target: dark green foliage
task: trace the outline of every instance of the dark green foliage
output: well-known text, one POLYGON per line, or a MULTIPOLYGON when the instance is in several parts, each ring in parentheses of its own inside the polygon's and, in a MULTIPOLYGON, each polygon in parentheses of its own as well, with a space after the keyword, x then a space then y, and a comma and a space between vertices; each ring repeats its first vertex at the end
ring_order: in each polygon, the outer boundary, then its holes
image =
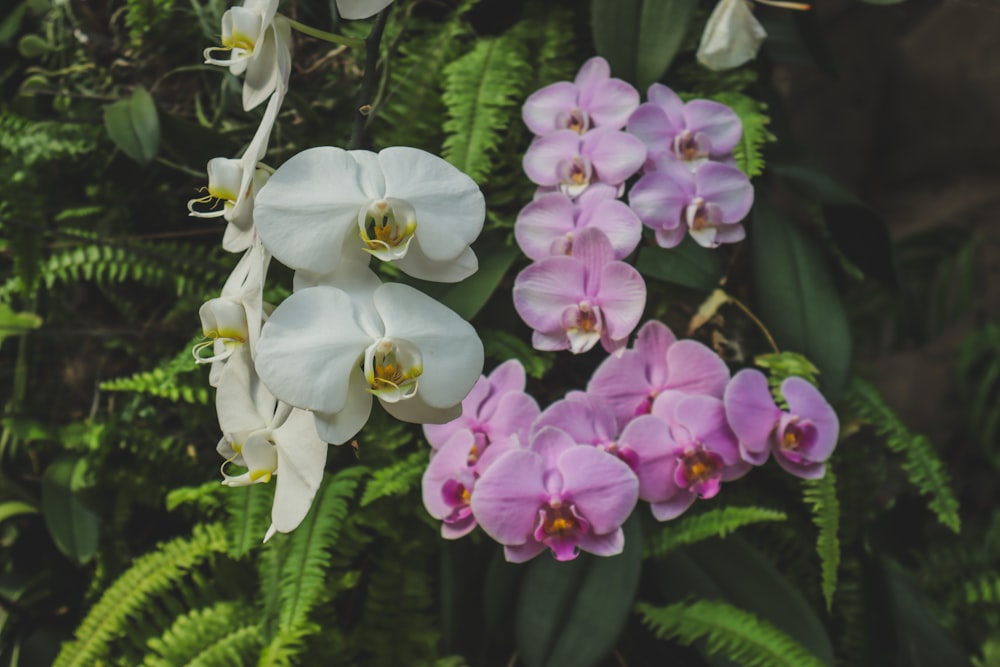
POLYGON ((74 665, 92 665, 108 655, 114 643, 132 635, 131 625, 154 608, 153 601, 171 594, 183 594, 182 582, 203 562, 224 552, 227 547, 225 534, 219 525, 197 526, 191 538, 179 538, 166 544, 160 549, 139 559, 109 587, 83 620, 77 631, 75 641, 64 646, 56 662, 56 667, 68 667, 74 665))
POLYGON ((812 512, 814 522, 818 530, 817 549, 821 564, 823 593, 828 611, 832 607, 834 594, 837 587, 838 570, 841 556, 838 534, 840 519, 840 509, 836 491, 836 478, 833 473, 831 466, 827 465, 825 475, 818 480, 805 480, 804 485, 804 500, 812 512))
POLYGON ((647 537, 644 555, 648 557, 659 557, 679 547, 714 537, 723 537, 742 527, 762 522, 784 521, 788 516, 783 512, 766 508, 752 507, 727 507, 705 511, 701 513, 682 517, 663 526, 659 532, 647 537))
POLYGON ((747 667, 821 667, 823 663, 784 633, 750 613, 720 601, 700 601, 689 604, 681 603, 659 608, 641 601, 636 607, 644 622, 660 639, 675 639, 686 646, 701 639, 707 640, 705 651, 710 655, 719 653, 747 667))
POLYGON ((448 110, 449 120, 443 125, 447 134, 443 146, 443 157, 481 184, 486 182, 495 165, 495 156, 525 92, 524 81, 530 68, 526 48, 521 41, 506 35, 497 38, 480 40, 472 51, 449 64, 444 70, 446 81, 443 100, 448 110))
POLYGON ((418 450, 410 453, 407 457, 379 470, 373 472, 365 488, 360 504, 362 508, 379 499, 390 496, 399 496, 408 493, 419 481, 426 467, 429 451, 418 450))
POLYGON ((148 643, 151 652, 144 658, 143 667, 175 667, 179 665, 228 665, 236 667, 247 664, 260 645, 259 628, 250 624, 242 605, 232 601, 219 601, 210 606, 193 610, 177 618, 173 625, 160 636, 150 639, 148 643))
POLYGON ((751 178, 763 173, 765 165, 763 150, 765 145, 777 139, 767 128, 770 119, 766 114, 767 106, 743 94, 726 92, 713 95, 712 99, 730 106, 740 119, 743 127, 743 135, 734 150, 734 156, 739 167, 751 178))
POLYGON ((208 405, 210 401, 210 393, 204 373, 196 372, 199 368, 192 357, 190 350, 200 337, 187 346, 176 356, 150 371, 142 371, 131 376, 102 382, 100 388, 104 391, 123 391, 136 392, 167 399, 174 402, 180 401, 208 405))
POLYGON ((886 403, 874 386, 859 378, 855 378, 847 397, 849 403, 860 419, 874 428, 879 435, 883 436, 889 449, 903 457, 902 466, 910 481, 922 495, 929 496, 928 505, 942 523, 955 532, 959 532, 961 523, 958 503, 951 489, 947 473, 931 442, 927 437, 910 432, 895 413, 886 403))

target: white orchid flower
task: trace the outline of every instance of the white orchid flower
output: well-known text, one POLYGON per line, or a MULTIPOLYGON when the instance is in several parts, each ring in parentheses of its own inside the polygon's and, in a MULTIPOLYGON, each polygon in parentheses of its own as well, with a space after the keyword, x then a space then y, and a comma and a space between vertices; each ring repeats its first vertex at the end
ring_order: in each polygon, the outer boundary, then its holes
POLYGON ((703 33, 696 55, 698 61, 708 68, 716 71, 737 67, 755 58, 761 44, 766 37, 766 32, 754 16, 750 0, 720 0, 710 16, 703 33))
POLYGON ((223 467, 223 484, 230 486, 243 486, 256 483, 265 483, 276 477, 275 495, 272 510, 272 524, 266 536, 265 541, 276 532, 289 532, 298 526, 307 513, 322 480, 328 446, 317 434, 314 417, 304 410, 298 410, 276 400, 255 374, 250 364, 235 363, 227 365, 218 388, 216 406, 223 437, 217 449, 227 460, 223 467), (246 473, 230 477, 225 471, 225 465, 231 462, 247 467, 246 473))
POLYGON ((461 415, 461 403, 481 374, 484 350, 474 328, 451 310, 412 287, 401 284, 384 284, 369 292, 364 289, 349 292, 333 286, 316 286, 296 292, 280 304, 264 325, 257 348, 256 365, 261 378, 275 397, 294 406, 315 412, 319 436, 335 445, 348 441, 363 427, 369 416, 374 395, 388 412, 400 420, 417 423, 445 423, 461 415))
POLYGON ((223 239, 223 248, 231 252, 240 252, 249 248, 255 237, 253 225, 253 205, 255 193, 264 185, 273 170, 259 163, 266 153, 269 140, 282 100, 282 92, 276 91, 270 98, 261 123, 243 155, 239 159, 214 158, 208 162, 207 169, 208 178, 207 195, 187 202, 190 216, 205 218, 223 217, 228 223, 223 239), (196 205, 209 205, 209 210, 200 210, 196 205))
POLYGON ((337 0, 336 2, 339 15, 343 18, 352 20, 368 18, 372 16, 391 4, 392 0, 337 0))
POLYGON ((230 8, 222 16, 221 47, 210 47, 204 51, 205 63, 228 67, 233 75, 245 74, 243 93, 243 104, 245 112, 255 108, 277 90, 283 95, 287 88, 291 65, 291 28, 287 21, 276 14, 278 0, 246 0, 242 6, 230 8), (228 58, 218 57, 214 54, 219 51, 228 53, 228 58))
POLYGON ((211 363, 210 384, 218 387, 225 364, 237 351, 246 350, 248 360, 252 358, 264 317, 263 287, 270 255, 258 241, 247 250, 224 285, 220 296, 203 304, 199 311, 204 334, 208 340, 194 346, 193 353, 197 363, 211 363), (203 351, 211 349, 211 353, 206 356, 203 351))
POLYGON ((255 198, 254 221, 263 242, 278 260, 294 269, 321 274, 332 273, 345 255, 355 256, 359 248, 384 261, 393 261, 404 272, 416 278, 442 282, 457 282, 475 273, 479 262, 469 246, 480 234, 485 216, 485 198, 473 180, 441 158, 416 148, 389 147, 377 154, 367 151, 347 151, 333 147, 318 147, 296 154, 276 171, 255 198))

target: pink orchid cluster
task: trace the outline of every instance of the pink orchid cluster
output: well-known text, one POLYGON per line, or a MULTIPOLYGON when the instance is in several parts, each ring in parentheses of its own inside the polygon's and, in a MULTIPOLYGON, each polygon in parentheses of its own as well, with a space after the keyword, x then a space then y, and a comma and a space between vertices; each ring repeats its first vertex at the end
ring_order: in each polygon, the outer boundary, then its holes
POLYGON ((599 341, 608 353, 619 353, 641 318, 647 292, 641 275, 623 260, 635 250, 641 238, 643 224, 652 229, 659 245, 670 248, 680 243, 688 232, 702 246, 712 247, 741 240, 746 236, 741 223, 753 203, 753 190, 748 178, 735 166, 732 153, 742 133, 741 121, 728 106, 705 99, 685 103, 670 89, 658 83, 649 88, 649 102, 640 105, 639 93, 628 83, 610 76, 610 67, 605 59, 595 56, 582 65, 574 81, 557 82, 532 93, 523 106, 523 120, 535 136, 522 161, 527 176, 539 187, 532 202, 522 209, 515 224, 515 239, 533 263, 519 274, 514 285, 514 304, 520 316, 534 331, 532 345, 541 350, 569 350, 577 354, 590 350, 599 341), (629 204, 622 202, 626 181, 642 170, 643 174, 629 191, 629 204))
POLYGON ((442 536, 453 539, 471 532, 477 524, 504 547, 507 560, 522 563, 549 548, 557 560, 573 560, 581 550, 607 557, 621 552, 625 544, 621 527, 640 499, 649 503, 654 517, 662 522, 680 516, 698 498, 712 498, 720 492, 721 483, 737 479, 773 455, 779 466, 800 478, 820 478, 838 439, 839 424, 836 414, 813 384, 793 376, 780 385, 785 407, 776 405, 763 372, 745 368, 731 378, 727 365, 705 345, 693 340, 678 340, 662 322, 650 321, 641 328, 632 347, 606 359, 595 372, 585 391, 574 391, 542 411, 525 390, 525 372, 518 361, 508 361, 480 380, 463 403, 463 417, 444 425, 426 425, 423 430, 434 451, 423 479, 423 501, 430 515, 442 521, 442 536))

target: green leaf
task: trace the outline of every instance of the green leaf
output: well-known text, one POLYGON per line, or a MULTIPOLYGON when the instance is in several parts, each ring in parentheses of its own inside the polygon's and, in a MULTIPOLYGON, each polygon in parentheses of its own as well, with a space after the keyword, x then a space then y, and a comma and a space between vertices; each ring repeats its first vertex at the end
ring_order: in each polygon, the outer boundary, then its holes
POLYGON ((21 3, 10 12, 0 23, 0 45, 7 46, 19 32, 24 14, 28 8, 28 2, 26 1, 21 3))
POLYGON ((0 303, 0 347, 7 336, 11 336, 22 335, 41 326, 42 320, 39 316, 32 313, 15 313, 6 303, 0 303))
POLYGON ((868 276, 875 279, 892 288, 899 286, 894 264, 893 247, 887 224, 882 216, 867 206, 846 188, 839 184, 821 169, 804 160, 781 160, 770 163, 770 170, 779 175, 806 197, 819 204, 823 218, 833 240, 848 259, 868 276))
POLYGON ((661 565, 661 586, 667 601, 678 601, 691 597, 722 600, 754 614, 786 634, 827 665, 834 665, 834 652, 825 627, 801 592, 768 560, 747 542, 736 536, 730 536, 722 540, 712 539, 673 551, 658 561, 661 565))
POLYGON ((706 639, 706 653, 711 654, 721 653, 745 667, 822 667, 823 663, 786 634, 750 613, 724 602, 703 600, 689 604, 681 603, 659 608, 646 603, 638 603, 637 608, 645 623, 661 639, 677 639, 685 646, 701 639, 706 639))
POLYGON ((37 514, 39 510, 36 506, 20 501, 7 501, 0 504, 0 523, 12 518, 28 514, 37 514))
POLYGON ((645 246, 640 249, 636 266, 643 275, 704 292, 710 292, 716 288, 724 275, 723 263, 718 253, 699 245, 689 237, 685 237, 681 244, 673 248, 668 249, 655 246, 645 246))
POLYGON ((27 59, 32 59, 37 58, 54 49, 42 36, 31 34, 26 34, 18 41, 18 50, 20 55, 27 59))
POLYGON ((67 457, 58 459, 47 467, 42 480, 41 506, 46 525, 58 549, 66 556, 79 565, 87 563, 95 554, 98 546, 98 517, 80 503, 75 488, 85 465, 84 459, 67 457))
POLYGON ((674 521, 666 523, 656 535, 647 538, 644 556, 658 557, 680 547, 714 537, 723 537, 739 528, 761 522, 784 521, 788 516, 783 512, 766 508, 750 506, 751 507, 726 507, 704 511, 699 514, 688 514, 674 521))
POLYGON ((608 60, 614 75, 630 81, 643 91, 663 76, 680 48, 695 7, 698 0, 591 0, 591 22, 594 41, 598 54, 608 60))
POLYGON ((508 35, 497 38, 481 39, 471 51, 445 67, 445 89, 442 98, 448 109, 449 120, 444 124, 446 135, 442 153, 443 157, 480 184, 485 183, 496 162, 493 158, 507 133, 508 125, 515 119, 524 95, 524 81, 531 72, 524 44, 508 35))
POLYGON ((398 461, 384 468, 374 471, 366 486, 360 502, 360 507, 365 507, 376 500, 390 496, 404 495, 410 492, 414 487, 419 485, 421 477, 426 469, 430 453, 425 449, 418 449, 405 458, 398 461))
POLYGON ((847 385, 851 362, 851 337, 844 306, 836 289, 824 254, 816 242, 807 236, 792 222, 778 213, 763 201, 758 201, 755 207, 750 236, 758 313, 780 346, 805 355, 821 370, 821 387, 829 400, 834 401, 847 385))
POLYGON ((490 329, 482 329, 480 334, 487 358, 494 359, 501 363, 510 359, 518 359, 524 367, 527 375, 537 379, 544 377, 554 364, 554 353, 535 350, 521 338, 505 331, 490 329))
POLYGON ((505 242, 504 236, 498 231, 484 233, 472 247, 481 261, 478 271, 468 278, 458 283, 447 284, 424 281, 406 277, 403 281, 413 286, 452 309, 464 319, 471 320, 482 308, 499 285, 502 279, 519 255, 519 249, 505 242))
POLYGON ((636 592, 640 575, 642 546, 638 519, 634 515, 624 526, 626 547, 621 555, 604 558, 582 553, 574 561, 558 562, 546 550, 529 565, 520 589, 515 620, 517 649, 527 667, 592 667, 598 664, 611 652, 624 626, 636 592))
POLYGON ((158 113, 151 95, 142 87, 136 89, 130 97, 118 101, 106 107, 104 111, 104 123, 111 140, 130 158, 143 165, 148 164, 157 154, 160 137, 160 126, 158 113))
POLYGON ((841 554, 838 533, 840 518, 840 507, 836 492, 836 480, 831 467, 827 464, 825 476, 819 479, 804 481, 804 500, 811 510, 814 522, 818 529, 817 552, 820 558, 821 567, 822 589, 828 612, 832 607, 833 597, 837 587, 838 575, 841 554))

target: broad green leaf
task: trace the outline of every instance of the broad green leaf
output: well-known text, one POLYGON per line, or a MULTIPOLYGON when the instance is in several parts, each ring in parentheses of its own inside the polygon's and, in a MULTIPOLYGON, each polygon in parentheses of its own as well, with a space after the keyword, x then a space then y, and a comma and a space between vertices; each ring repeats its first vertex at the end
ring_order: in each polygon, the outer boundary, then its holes
POLYGON ((737 536, 729 536, 723 540, 713 539, 678 549, 661 558, 660 581, 668 602, 677 602, 693 596, 699 599, 720 599, 759 616, 787 634, 827 665, 834 665, 834 651, 824 625, 800 591, 793 586, 775 566, 748 543, 737 536))
POLYGON ((464 319, 471 320, 487 302, 512 264, 519 255, 519 251, 515 246, 505 243, 499 231, 483 234, 473 246, 480 263, 478 271, 468 278, 458 283, 449 284, 435 283, 408 278, 403 280, 449 307, 464 319))
POLYGON ((39 316, 32 313, 15 313, 6 303, 0 303, 0 347, 6 337, 25 334, 29 331, 37 328, 41 326, 42 320, 39 316))
POLYGON ((689 237, 685 237, 684 241, 675 248, 667 249, 656 246, 645 246, 640 249, 636 266, 643 275, 704 292, 710 292, 716 288, 724 275, 723 263, 718 253, 699 245, 689 237))
POLYGON ((39 510, 36 506, 20 501, 13 501, 0 502, 0 523, 14 517, 29 514, 37 514, 39 510))
POLYGON ((130 158, 143 165, 148 164, 157 154, 160 138, 160 126, 158 113, 151 95, 143 88, 137 88, 130 97, 122 99, 106 107, 104 111, 104 124, 112 141, 130 158))
POLYGON ((74 487, 78 486, 82 467, 86 465, 83 459, 66 457, 58 459, 49 466, 43 475, 41 501, 43 516, 50 533, 58 549, 66 556, 79 565, 87 563, 96 553, 98 542, 98 517, 80 502, 74 487))
POLYGON ((612 650, 625 624, 634 600, 641 568, 642 545, 638 519, 634 515, 625 525, 625 551, 618 556, 605 558, 582 553, 574 561, 558 562, 547 551, 536 558, 529 566, 521 585, 515 618, 517 650, 527 667, 592 667, 600 663, 612 650))
POLYGON ((0 45, 8 46, 20 30, 23 17, 28 7, 28 2, 22 2, 9 13, 0 23, 0 45))
POLYGON ((32 59, 37 58, 52 50, 53 47, 41 36, 33 34, 26 34, 18 41, 18 50, 20 55, 27 59, 32 59))
POLYGON ((784 217, 762 200, 755 206, 750 236, 758 313, 781 348, 803 354, 819 368, 821 387, 829 400, 835 400, 846 386, 851 364, 851 337, 844 306, 834 284, 826 258, 820 247, 791 221, 784 217))
POLYGON ((661 79, 680 48, 697 0, 591 0, 591 17, 594 42, 598 53, 609 61, 614 75, 630 81, 642 90, 661 79))

